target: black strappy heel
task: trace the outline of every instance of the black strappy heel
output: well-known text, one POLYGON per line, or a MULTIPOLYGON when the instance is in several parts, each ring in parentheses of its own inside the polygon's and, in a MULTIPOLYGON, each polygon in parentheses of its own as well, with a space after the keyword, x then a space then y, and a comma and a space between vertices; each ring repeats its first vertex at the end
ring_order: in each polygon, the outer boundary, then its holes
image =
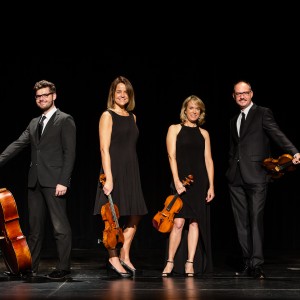
MULTIPOLYGON (((188 277, 194 277, 194 272, 192 273, 185 272, 185 276, 188 277)), ((190 263, 193 264, 193 261, 191 261, 187 260, 186 263, 190 263)))
MULTIPOLYGON (((173 271, 169 272, 168 273, 166 272, 162 272, 162 277, 172 277, 173 275, 173 271)), ((167 261, 165 262, 174 264, 174 262, 172 261, 167 260, 167 261)))

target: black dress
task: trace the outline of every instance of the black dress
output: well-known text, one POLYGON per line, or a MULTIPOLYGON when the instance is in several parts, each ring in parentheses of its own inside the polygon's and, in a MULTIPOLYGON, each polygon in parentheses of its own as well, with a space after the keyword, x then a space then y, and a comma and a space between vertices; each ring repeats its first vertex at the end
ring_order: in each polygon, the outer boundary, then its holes
MULTIPOLYGON (((113 202, 117 205, 120 217, 122 216, 137 215, 144 215, 148 213, 144 198, 141 185, 138 159, 136 151, 136 146, 138 138, 139 132, 132 113, 129 113, 129 116, 122 116, 110 110, 108 110, 112 117, 113 122, 112 129, 110 149, 109 148, 111 159, 111 167, 113 178, 113 189, 111 194, 113 202)), ((94 215, 100 214, 102 205, 106 204, 108 200, 102 189, 100 182, 98 184, 94 209, 94 215)), ((101 168, 101 173, 103 173, 102 166, 101 168)))
MULTIPOLYGON (((179 196, 183 202, 182 210, 174 216, 187 219, 192 218, 198 220, 199 230, 199 239, 194 260, 194 270, 195 274, 211 273, 213 267, 212 262, 210 220, 210 205, 206 203, 206 197, 209 184, 204 155, 205 145, 205 141, 198 127, 188 127, 182 125, 181 129, 177 137, 176 146, 176 157, 179 176, 181 180, 185 179, 188 175, 193 175, 193 182, 186 186, 187 191, 179 196)), ((186 220, 182 235, 182 239, 174 259, 174 266, 173 270, 175 273, 184 274, 185 270, 185 263, 188 258, 187 238, 189 221, 186 220)), ((175 194, 174 183, 172 184, 174 194, 175 194)), ((167 239, 167 251, 169 241, 167 239)))

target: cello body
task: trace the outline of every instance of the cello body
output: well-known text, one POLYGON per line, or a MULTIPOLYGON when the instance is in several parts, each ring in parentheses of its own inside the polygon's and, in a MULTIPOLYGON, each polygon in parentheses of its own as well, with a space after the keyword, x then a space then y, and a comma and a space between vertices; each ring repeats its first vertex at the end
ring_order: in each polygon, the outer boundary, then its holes
POLYGON ((0 215, 0 245, 2 254, 5 264, 8 269, 12 274, 17 275, 24 273, 29 270, 31 270, 32 264, 32 260, 31 255, 26 239, 21 230, 19 222, 19 217, 17 208, 16 203, 13 196, 10 191, 5 188, 0 188, 0 208, 1 206, 0 215))

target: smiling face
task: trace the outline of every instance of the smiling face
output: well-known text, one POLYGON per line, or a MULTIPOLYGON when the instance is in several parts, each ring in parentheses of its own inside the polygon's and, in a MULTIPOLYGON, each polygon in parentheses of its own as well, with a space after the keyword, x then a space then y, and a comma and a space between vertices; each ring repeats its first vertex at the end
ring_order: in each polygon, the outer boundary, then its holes
POLYGON ((232 95, 240 109, 243 110, 248 107, 251 103, 253 95, 253 91, 251 90, 251 86, 244 82, 238 82, 234 87, 234 91, 232 95))
POLYGON ((200 116, 201 110, 197 102, 192 100, 187 103, 187 104, 185 112, 187 118, 185 122, 185 124, 189 126, 189 125, 197 123, 198 120, 200 116))
POLYGON ((129 99, 127 91, 125 84, 121 83, 118 83, 115 91, 114 96, 115 105, 119 106, 120 108, 124 108, 129 101, 129 99))
POLYGON ((48 112, 54 105, 54 102, 56 98, 56 93, 52 92, 51 92, 49 87, 45 87, 37 90, 35 96, 36 102, 38 106, 43 112, 44 114, 48 112))

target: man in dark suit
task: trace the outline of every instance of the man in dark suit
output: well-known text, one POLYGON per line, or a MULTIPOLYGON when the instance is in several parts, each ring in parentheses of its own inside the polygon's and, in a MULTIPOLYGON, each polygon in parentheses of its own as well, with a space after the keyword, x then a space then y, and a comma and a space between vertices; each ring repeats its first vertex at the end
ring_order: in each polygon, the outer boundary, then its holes
POLYGON ((271 157, 270 148, 270 138, 286 152, 294 156, 293 163, 300 164, 300 155, 298 150, 280 129, 275 120, 272 111, 268 108, 259 106, 252 102, 253 93, 250 83, 245 81, 240 81, 234 84, 233 97, 239 107, 241 112, 230 120, 230 136, 229 167, 226 174, 229 184, 229 190, 231 201, 239 242, 242 249, 243 259, 244 264, 241 272, 236 273, 237 276, 247 276, 252 275, 256 278, 265 278, 265 274, 263 268, 264 259, 263 250, 263 239, 264 235, 263 222, 264 208, 266 200, 268 180, 267 171, 263 167, 262 163, 265 158, 271 157), (242 113, 246 116, 241 129, 242 113))
POLYGON ((38 82, 34 85, 35 97, 37 106, 42 110, 42 116, 32 119, 25 131, 0 154, 0 167, 30 144, 31 150, 31 162, 28 177, 28 197, 29 229, 28 244, 32 258, 32 271, 29 276, 35 275, 38 271, 42 246, 44 237, 45 223, 47 208, 53 226, 58 256, 58 262, 55 270, 47 275, 50 279, 60 279, 64 278, 70 274, 70 261, 72 242, 72 233, 66 210, 67 193, 70 183, 75 160, 76 136, 76 127, 72 116, 63 112, 56 108, 55 101, 57 96, 55 85, 49 81, 43 80, 38 82))

